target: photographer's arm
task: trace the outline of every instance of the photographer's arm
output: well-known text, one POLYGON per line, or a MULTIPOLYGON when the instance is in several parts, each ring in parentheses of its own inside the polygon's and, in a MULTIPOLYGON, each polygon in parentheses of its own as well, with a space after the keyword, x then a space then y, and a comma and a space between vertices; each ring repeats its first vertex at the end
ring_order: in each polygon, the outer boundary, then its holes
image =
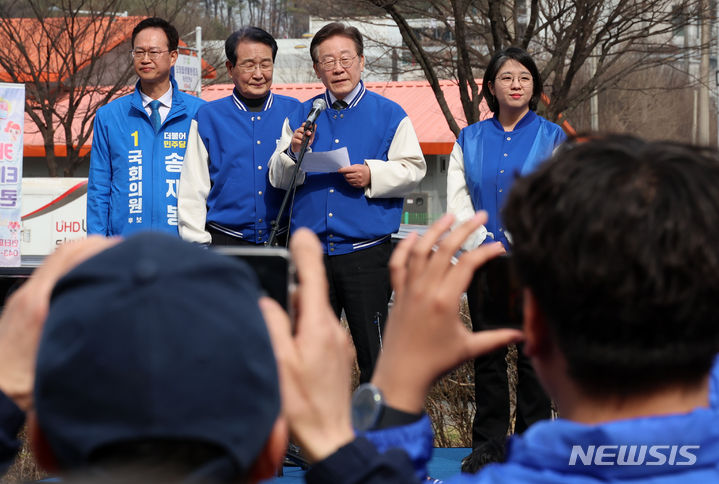
POLYGON ((297 269, 299 284, 294 297, 296 321, 296 328, 293 336, 289 319, 283 309, 271 298, 263 298, 260 303, 272 340, 278 363, 284 415, 288 421, 293 440, 300 445, 303 453, 314 465, 305 478, 308 483, 318 484, 323 483, 341 484, 358 482, 379 484, 388 483, 417 482, 410 460, 404 452, 397 450, 380 454, 370 442, 361 438, 355 439, 350 416, 350 393, 351 367, 354 357, 352 344, 346 332, 339 324, 330 306, 321 246, 315 235, 306 229, 300 229, 291 238, 290 247, 297 269))
MULTIPOLYGON (((330 308, 320 246, 315 236, 307 231, 298 231, 290 243, 300 278, 300 286, 297 298, 297 334, 292 337, 288 318, 274 301, 264 299, 262 305, 278 357, 285 413, 294 436, 315 466, 306 481, 313 484, 328 482, 417 482, 413 467, 404 453, 380 454, 363 439, 353 439, 349 413, 349 380, 351 349, 346 333, 340 329, 330 308), (361 481, 351 476, 362 476, 361 481)), ((459 298, 468 284, 475 269, 488 259, 504 251, 498 244, 489 245, 463 255, 458 266, 451 266, 450 260, 466 237, 486 220, 486 215, 479 215, 459 227, 440 242, 440 238, 451 226, 454 217, 446 216, 434 224, 422 239, 412 236, 397 247, 390 263, 396 302, 385 331, 385 345, 372 381, 385 393, 386 402, 392 407, 410 413, 421 413, 428 386, 441 374, 465 360, 521 339, 521 332, 513 330, 499 330, 473 334, 463 325, 458 316, 459 298), (436 253, 431 250, 436 243, 439 247, 436 253)), ((374 440, 380 433, 368 436, 374 440)))
POLYGON ((441 239, 451 227, 454 220, 453 215, 446 215, 430 227, 422 238, 413 235, 402 241, 395 250, 390 261, 392 283, 395 293, 395 304, 387 322, 383 339, 384 346, 371 381, 383 392, 387 405, 405 412, 417 413, 422 411, 426 396, 433 382, 443 374, 465 361, 503 346, 520 341, 522 337, 521 331, 505 329, 472 333, 459 318, 460 297, 468 285, 475 270, 488 260, 505 252, 500 243, 488 244, 463 254, 456 265, 451 265, 451 260, 468 236, 486 222, 486 212, 480 212, 441 239))
MULTIPOLYGON (((388 320, 384 335, 384 345, 372 381, 383 393, 386 406, 410 414, 422 413, 427 393, 436 379, 465 360, 519 340, 523 336, 516 330, 487 331, 476 334, 471 333, 459 318, 460 299, 475 270, 489 259, 504 252, 500 244, 487 245, 463 255, 456 266, 451 265, 451 259, 468 236, 486 221, 486 213, 476 214, 441 240, 453 223, 455 217, 447 215, 434 224, 421 239, 413 234, 395 249, 390 264, 393 286, 395 293, 395 304, 388 320)), ((364 434, 378 449, 403 448, 411 457, 416 476, 426 476, 426 464, 431 455, 432 436, 429 418, 425 416, 417 422, 391 428, 384 427, 364 434)), ((368 458, 367 463, 381 463, 377 458, 368 458)))
POLYGON ((271 337, 278 364, 284 415, 288 421, 292 435, 310 461, 321 460, 354 438, 350 415, 351 367, 354 357, 350 339, 339 323, 330 305, 321 245, 316 236, 308 229, 299 229, 290 239, 290 250, 297 269, 299 283, 293 298, 295 317, 295 331, 293 336, 289 318, 279 304, 269 298, 263 298, 260 303, 271 337))

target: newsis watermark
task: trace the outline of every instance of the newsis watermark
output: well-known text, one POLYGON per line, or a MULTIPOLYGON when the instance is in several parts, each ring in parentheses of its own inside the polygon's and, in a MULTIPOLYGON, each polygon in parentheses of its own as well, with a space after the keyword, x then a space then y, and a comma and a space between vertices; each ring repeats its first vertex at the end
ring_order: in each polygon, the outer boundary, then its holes
POLYGON ((700 447, 699 445, 573 445, 569 461, 569 466, 581 465, 588 466, 592 465, 599 466, 640 466, 644 465, 651 466, 671 465, 680 466, 690 466, 695 464, 697 460, 696 454, 700 447))

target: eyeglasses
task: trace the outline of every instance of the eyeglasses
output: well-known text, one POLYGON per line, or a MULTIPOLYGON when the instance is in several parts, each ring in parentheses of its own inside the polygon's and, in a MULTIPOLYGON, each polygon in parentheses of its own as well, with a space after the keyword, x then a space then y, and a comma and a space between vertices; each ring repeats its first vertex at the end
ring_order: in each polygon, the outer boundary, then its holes
POLYGON ((135 49, 130 51, 130 54, 134 59, 139 60, 143 60, 146 54, 149 58, 149 59, 154 60, 164 53, 171 52, 168 50, 163 51, 159 50, 151 50, 147 51, 140 49, 135 49))
POLYGON ((350 68, 353 64, 357 56, 352 57, 342 57, 339 59, 327 59, 322 61, 318 61, 318 64, 323 70, 328 71, 334 69, 338 62, 342 68, 350 68))
POLYGON ((269 61, 264 61, 259 63, 255 63, 250 61, 235 65, 243 72, 248 73, 254 72, 259 66, 260 70, 264 72, 268 72, 273 69, 273 62, 269 61))
POLYGON ((518 77, 515 77, 509 74, 503 74, 496 78, 495 82, 503 86, 508 87, 512 85, 515 80, 517 80, 521 86, 526 87, 531 85, 533 81, 532 75, 526 74, 522 74, 518 77))

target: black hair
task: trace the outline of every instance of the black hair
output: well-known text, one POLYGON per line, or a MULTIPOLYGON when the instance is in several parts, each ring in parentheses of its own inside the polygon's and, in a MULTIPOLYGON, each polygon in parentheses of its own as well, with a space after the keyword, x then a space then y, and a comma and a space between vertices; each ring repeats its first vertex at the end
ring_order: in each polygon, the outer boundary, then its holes
POLYGON ((362 35, 357 28, 337 22, 332 22, 322 27, 314 36, 310 45, 310 52, 313 63, 318 63, 317 53, 317 49, 320 44, 329 38, 335 36, 342 36, 348 38, 354 42, 358 57, 363 55, 363 39, 362 35))
POLYGON ((484 74, 481 93, 491 111, 497 115, 499 114, 499 105, 497 99, 491 92, 489 88, 490 83, 494 84, 499 71, 508 60, 515 60, 527 68, 531 75, 533 80, 533 92, 529 104, 529 110, 536 111, 539 100, 543 92, 543 84, 541 75, 532 57, 523 49, 516 47, 509 47, 494 54, 487 67, 484 74))
POLYGON ((171 52, 177 50, 179 42, 179 34, 175 27, 164 19, 157 17, 150 17, 143 20, 136 25, 133 30, 131 40, 133 49, 136 36, 143 30, 149 28, 159 28, 164 31, 168 42, 168 50, 171 52))
POLYGON ((645 142, 634 137, 610 135, 560 147, 553 157, 532 174, 515 181, 502 215, 507 230, 511 233, 517 273, 535 297, 555 341, 567 361, 569 375, 586 393, 612 392, 617 395, 633 395, 671 385, 694 385, 707 375, 719 347, 719 154, 714 150, 667 142, 645 142))
POLYGON ((225 43, 225 52, 228 60, 234 67, 237 61, 236 49, 238 44, 243 41, 249 41, 261 43, 270 47, 272 51, 272 58, 274 63, 278 48, 276 40, 267 32, 260 28, 252 26, 246 26, 232 33, 227 39, 225 43))

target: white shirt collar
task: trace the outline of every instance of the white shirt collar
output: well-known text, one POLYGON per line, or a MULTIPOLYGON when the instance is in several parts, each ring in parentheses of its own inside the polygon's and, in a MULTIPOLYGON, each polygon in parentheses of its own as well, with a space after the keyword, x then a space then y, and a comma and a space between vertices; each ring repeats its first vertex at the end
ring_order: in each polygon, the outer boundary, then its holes
MULTIPOLYGON (((360 80, 355 87, 343 100, 349 106, 353 102, 355 98, 362 89, 362 81, 360 80)), ((338 99, 328 90, 328 94, 330 99, 330 106, 338 99)))
MULTIPOLYGON (((172 96, 173 90, 172 83, 170 83, 169 89, 161 96, 157 100, 165 107, 170 108, 172 104, 172 96)), ((146 108, 153 99, 140 90, 141 98, 142 96, 143 107, 146 108)))

